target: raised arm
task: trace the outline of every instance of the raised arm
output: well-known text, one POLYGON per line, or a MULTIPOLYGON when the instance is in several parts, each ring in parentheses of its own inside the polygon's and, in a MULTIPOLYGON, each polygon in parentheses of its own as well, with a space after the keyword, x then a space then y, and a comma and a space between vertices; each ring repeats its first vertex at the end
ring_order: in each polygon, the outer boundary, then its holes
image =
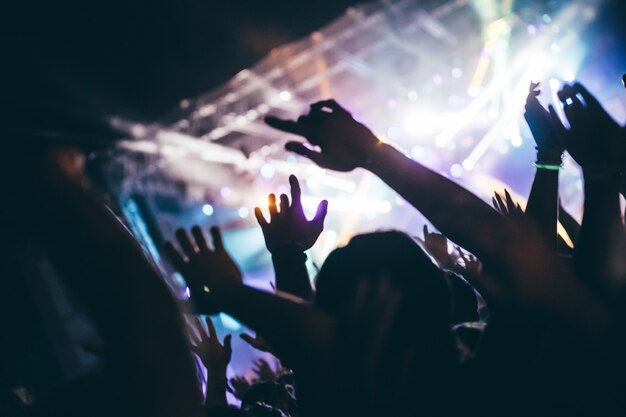
POLYGON ((575 261, 580 275, 592 286, 608 289, 626 276, 626 270, 622 265, 626 255, 626 244, 619 203, 620 171, 620 158, 623 152, 622 129, 606 112, 595 98, 580 84, 566 85, 558 96, 564 104, 565 113, 571 127, 567 132, 566 139, 567 150, 582 168, 584 179, 585 201, 583 219, 576 249, 575 261))
POLYGON ((272 253, 272 259, 276 276, 276 290, 283 292, 308 300, 313 299, 313 291, 306 266, 307 257, 305 252, 311 248, 322 232, 324 220, 327 213, 328 202, 324 200, 319 204, 315 217, 310 221, 306 218, 301 201, 301 191, 299 183, 296 177, 292 175, 289 178, 291 189, 291 203, 285 194, 280 195, 280 205, 277 207, 275 194, 270 194, 268 200, 268 206, 270 217, 269 223, 264 217, 259 207, 255 207, 255 215, 263 232, 267 249, 272 253))
POLYGON ((540 93, 538 83, 531 83, 526 105, 525 117, 537 145, 537 159, 535 163, 536 172, 525 212, 526 216, 537 223, 545 239, 556 249, 557 245, 558 189, 559 171, 561 167, 564 148, 564 129, 552 105, 546 110, 539 102, 537 97, 540 93))
POLYGON ((278 295, 267 293, 244 285, 241 281, 239 271, 232 268, 233 262, 223 245, 220 232, 217 228, 212 229, 213 245, 210 249, 205 238, 198 228, 193 228, 193 241, 185 234, 178 232, 177 236, 184 255, 170 243, 166 247, 173 262, 193 288, 201 288, 212 295, 215 308, 231 315, 253 329, 271 345, 274 353, 282 360, 286 361, 298 373, 300 398, 304 415, 326 415, 333 377, 332 372, 335 324, 331 316, 298 299, 291 299, 278 295))
POLYGON ((189 325, 188 330, 189 335, 193 342, 192 349, 198 356, 201 360, 207 371, 207 375, 205 391, 205 402, 206 406, 215 407, 227 407, 226 393, 228 388, 227 373, 227 368, 232 356, 232 352, 231 341, 232 335, 226 335, 222 344, 219 340, 212 320, 206 315, 205 322, 207 330, 205 330, 200 319, 196 316, 193 326, 189 325))
POLYGON ((270 294, 247 286, 241 282, 240 273, 224 247, 219 229, 211 228, 213 244, 210 248, 201 230, 197 226, 192 229, 193 240, 182 230, 177 235, 182 253, 170 243, 166 244, 166 249, 174 264, 187 280, 192 291, 196 289, 212 295, 212 302, 217 310, 230 314, 256 331, 272 346, 277 355, 292 364, 305 368, 328 349, 333 327, 332 318, 299 299, 270 294))
POLYGON ((350 171, 359 167, 367 169, 378 176, 422 213, 439 230, 453 241, 468 249, 485 261, 499 255, 500 242, 509 238, 500 232, 501 226, 507 220, 500 216, 486 203, 462 187, 439 174, 408 158, 393 147, 383 143, 365 126, 356 121, 350 114, 333 100, 313 104, 308 115, 300 117, 297 122, 270 118, 265 119, 269 125, 281 130, 303 136, 312 144, 321 148, 321 152, 317 152, 297 142, 289 142, 286 148, 308 158, 322 167, 342 171, 350 171))

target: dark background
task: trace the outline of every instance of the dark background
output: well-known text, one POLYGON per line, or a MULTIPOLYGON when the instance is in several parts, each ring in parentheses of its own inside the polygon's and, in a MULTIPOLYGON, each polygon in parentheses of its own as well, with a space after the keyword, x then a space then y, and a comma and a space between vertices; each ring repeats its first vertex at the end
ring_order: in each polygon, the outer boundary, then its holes
MULTIPOLYGON (((272 48, 305 36, 341 15, 346 8, 359 2, 348 0, 288 1, 284 0, 186 0, 32 1, 25 0, 4 6, 0 12, 1 50, 0 105, 2 125, 57 127, 77 118, 90 119, 114 114, 140 121, 152 121, 162 116, 181 99, 205 92, 227 80, 239 71, 254 64, 272 48)), ((623 33, 625 1, 609 0, 596 26, 623 33)), ((532 2, 549 4, 567 0, 518 0, 517 4, 532 2)), ((417 0, 427 8, 442 1, 417 0)), ((610 48, 623 48, 621 44, 611 44, 610 48)))

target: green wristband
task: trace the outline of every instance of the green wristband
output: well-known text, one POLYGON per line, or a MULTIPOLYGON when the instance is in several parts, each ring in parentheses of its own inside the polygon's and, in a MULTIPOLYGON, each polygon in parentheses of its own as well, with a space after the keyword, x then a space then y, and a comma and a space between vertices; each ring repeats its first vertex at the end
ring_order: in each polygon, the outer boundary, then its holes
POLYGON ((537 162, 533 165, 538 169, 542 169, 555 171, 559 171, 562 167, 563 166, 559 164, 555 164, 539 163, 537 162))

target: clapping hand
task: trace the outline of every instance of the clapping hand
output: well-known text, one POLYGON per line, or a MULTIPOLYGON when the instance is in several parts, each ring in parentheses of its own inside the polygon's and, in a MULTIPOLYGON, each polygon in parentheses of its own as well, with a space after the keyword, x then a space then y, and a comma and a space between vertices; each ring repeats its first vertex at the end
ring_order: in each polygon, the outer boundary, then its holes
POLYGON ((289 150, 308 158, 321 167, 346 172, 363 166, 367 163, 379 142, 376 136, 365 126, 354 119, 350 113, 333 100, 327 100, 312 104, 309 114, 300 116, 297 121, 284 120, 269 116, 265 120, 268 125, 283 131, 305 137, 309 143, 320 148, 321 152, 315 151, 298 142, 288 142, 285 147, 289 150))
POLYGON ((310 249, 317 240, 323 229, 323 224, 327 213, 328 205, 327 200, 322 200, 318 206, 316 214, 311 221, 306 218, 301 201, 301 191, 299 183, 296 177, 292 175, 289 178, 291 189, 291 204, 287 195, 283 194, 280 197, 280 203, 277 208, 276 196, 270 193, 268 206, 270 215, 269 223, 265 218, 260 208, 255 207, 255 215, 264 235, 266 246, 270 252, 274 253, 285 246, 296 245, 303 251, 310 249))
POLYGON ((565 85, 558 95, 564 106, 565 115, 571 127, 566 132, 566 147, 569 153, 584 170, 591 169, 600 169, 612 172, 619 170, 619 166, 623 161, 623 129, 611 117, 592 94, 578 82, 572 85, 565 85), (579 95, 585 102, 580 100, 579 95))
POLYGON ((200 227, 194 226, 191 231, 194 238, 193 242, 184 229, 177 230, 176 237, 184 255, 179 252, 171 242, 166 242, 165 249, 174 265, 184 276, 190 289, 192 298, 201 303, 215 304, 220 301, 220 297, 214 294, 242 284, 242 275, 239 269, 224 247, 220 230, 216 227, 210 228, 213 242, 213 249, 209 248, 206 238, 200 227))
POLYGON ((531 83, 526 103, 524 116, 530 128, 537 146, 538 155, 537 159, 539 163, 560 165, 562 160, 562 155, 565 148, 564 140, 566 131, 552 105, 548 106, 548 111, 543 107, 537 98, 540 93, 539 83, 531 83))

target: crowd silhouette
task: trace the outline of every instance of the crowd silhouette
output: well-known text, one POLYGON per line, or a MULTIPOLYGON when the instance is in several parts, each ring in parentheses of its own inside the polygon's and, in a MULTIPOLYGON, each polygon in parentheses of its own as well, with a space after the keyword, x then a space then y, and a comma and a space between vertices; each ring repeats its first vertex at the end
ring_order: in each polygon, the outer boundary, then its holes
POLYGON ((626 196, 626 128, 618 124, 582 84, 565 84, 558 94, 559 102, 544 108, 539 99, 541 85, 531 82, 524 115, 536 144, 535 177, 524 209, 508 193, 493 195, 493 207, 466 189, 383 142, 336 101, 326 100, 311 104, 309 112, 292 121, 267 116, 267 125, 301 139, 286 144, 286 149, 326 169, 345 172, 363 168, 379 178, 430 221, 436 231, 424 226, 421 238, 410 230, 382 230, 358 235, 328 255, 315 277, 308 276, 306 252, 316 244, 327 216, 328 201, 321 201, 312 220, 305 217, 298 178, 289 176, 290 195, 269 194, 267 207, 254 209, 276 272, 273 293, 246 286, 243 274, 231 256, 238 248, 224 246, 220 228, 179 230, 162 251, 189 286, 190 302, 182 305, 164 282, 162 274, 89 180, 82 151, 69 145, 58 145, 15 153, 4 166, 14 171, 12 192, 24 198, 32 219, 30 225, 69 288, 89 314, 102 341, 92 349, 103 361, 98 371, 66 381, 46 396, 27 402, 10 387, 5 387, 0 412, 2 416, 332 416, 617 415, 625 410, 626 274, 626 233, 620 195, 626 196), (255 364, 253 379, 240 376, 228 379, 226 371, 232 356, 231 334, 220 340, 209 315, 224 311, 256 332, 240 335, 250 346, 279 358, 279 368, 260 358, 255 364), (584 214, 581 225, 559 205, 559 174, 566 151, 581 166, 584 182, 584 214), (229 391, 241 401, 238 407, 227 404, 229 391), (560 118, 555 106, 562 106, 566 121, 560 118), (34 207, 46 207, 45 216, 35 212, 34 207), (558 232, 559 221, 568 237, 558 232))

